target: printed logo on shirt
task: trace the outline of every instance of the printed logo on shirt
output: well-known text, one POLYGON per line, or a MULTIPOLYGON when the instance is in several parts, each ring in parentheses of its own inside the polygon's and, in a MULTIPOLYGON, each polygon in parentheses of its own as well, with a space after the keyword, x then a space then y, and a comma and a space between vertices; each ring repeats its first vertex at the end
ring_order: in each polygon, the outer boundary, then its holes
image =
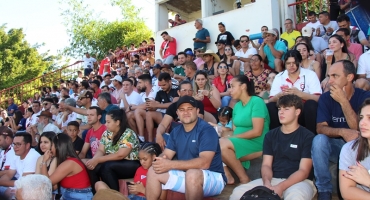
POLYGON ((297 148, 299 146, 295 144, 291 144, 290 147, 293 148, 297 148))
POLYGON ((193 143, 197 142, 195 141, 197 140, 192 140, 193 143))
POLYGON ((145 175, 141 175, 141 180, 146 179, 146 176, 145 175))
POLYGON ((332 121, 335 123, 344 123, 342 122, 346 123, 346 121, 345 117, 336 117, 332 116, 332 121))

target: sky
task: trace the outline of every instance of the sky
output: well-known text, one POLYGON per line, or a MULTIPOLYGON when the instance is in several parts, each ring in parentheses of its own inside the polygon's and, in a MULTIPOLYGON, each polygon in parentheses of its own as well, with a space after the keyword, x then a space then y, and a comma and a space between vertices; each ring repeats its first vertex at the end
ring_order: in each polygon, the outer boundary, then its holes
MULTIPOLYGON (((0 8, 0 26, 6 23, 7 31, 11 28, 23 28, 23 32, 26 34, 25 38, 31 45, 44 43, 46 45, 39 49, 40 54, 50 50, 51 55, 57 54, 58 50, 61 50, 69 44, 68 41, 69 37, 63 24, 63 18, 61 15, 61 6, 58 0, 2 0, 0 8)), ((100 14, 102 18, 112 21, 120 17, 120 12, 119 8, 115 8, 110 5, 108 0, 84 0, 90 3, 91 8, 100 14)), ((154 32, 154 0, 132 0, 132 3, 138 8, 142 8, 140 15, 145 21, 148 27, 154 32)))

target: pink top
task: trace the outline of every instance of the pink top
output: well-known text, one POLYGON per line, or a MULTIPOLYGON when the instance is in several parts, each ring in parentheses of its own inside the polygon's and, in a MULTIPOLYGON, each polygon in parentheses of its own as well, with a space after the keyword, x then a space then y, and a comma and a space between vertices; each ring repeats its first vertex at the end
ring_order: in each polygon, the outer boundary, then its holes
POLYGON ((361 44, 355 43, 351 43, 349 47, 348 46, 348 51, 353 54, 355 55, 356 59, 356 60, 360 60, 359 59, 363 52, 363 48, 361 44))
POLYGON ((196 58, 193 62, 196 64, 197 68, 198 70, 200 66, 205 63, 202 58, 196 58))

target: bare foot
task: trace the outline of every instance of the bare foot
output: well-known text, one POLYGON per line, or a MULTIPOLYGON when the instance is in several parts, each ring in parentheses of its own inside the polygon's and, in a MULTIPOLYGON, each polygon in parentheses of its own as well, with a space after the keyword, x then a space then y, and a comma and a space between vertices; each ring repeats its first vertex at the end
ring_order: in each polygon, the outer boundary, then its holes
POLYGON ((247 176, 247 179, 240 179, 240 184, 245 184, 250 182, 251 181, 247 176))
POLYGON ((235 179, 234 179, 227 166, 224 166, 224 169, 225 175, 227 179, 227 184, 229 185, 233 185, 235 183, 235 179))

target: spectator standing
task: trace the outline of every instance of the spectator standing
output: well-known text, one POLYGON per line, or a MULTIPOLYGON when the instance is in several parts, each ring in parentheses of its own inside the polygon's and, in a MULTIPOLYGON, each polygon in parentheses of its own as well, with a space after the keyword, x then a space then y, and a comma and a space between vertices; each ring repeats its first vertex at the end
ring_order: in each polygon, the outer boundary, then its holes
POLYGON ((301 33, 298 31, 294 30, 293 21, 290 19, 286 19, 284 25, 286 30, 287 31, 281 34, 281 38, 287 41, 288 43, 288 49, 294 48, 293 47, 295 43, 295 39, 299 36, 301 36, 301 33))
POLYGON ((221 23, 218 23, 218 28, 220 32, 220 33, 217 37, 216 43, 220 41, 224 41, 224 44, 227 45, 232 45, 235 39, 231 33, 227 31, 226 30, 225 24, 223 22, 219 22, 221 23))
POLYGON ((113 61, 114 55, 113 53, 107 53, 105 58, 100 62, 99 72, 97 73, 100 75, 104 75, 102 74, 106 73, 110 74, 111 72, 111 61, 113 61))
POLYGON ((322 200, 331 199, 332 192, 331 175, 329 168, 329 161, 337 163, 340 151, 342 147, 345 143, 355 139, 359 137, 358 126, 358 119, 356 113, 364 101, 366 99, 370 97, 370 93, 360 89, 353 87, 353 82, 356 73, 356 69, 353 63, 347 60, 340 60, 335 63, 328 69, 328 73, 330 89, 331 90, 321 95, 318 103, 317 116, 317 134, 313 140, 311 153, 313 162, 315 180, 315 184, 318 190, 318 200, 322 200))
POLYGON ((87 52, 85 52, 85 58, 84 56, 83 60, 84 76, 89 76, 89 74, 93 71, 94 67, 94 65, 97 65, 97 60, 95 58, 91 57, 89 53, 87 52))
POLYGON ((163 64, 168 66, 168 65, 172 63, 173 61, 174 56, 176 56, 177 48, 176 40, 175 38, 170 36, 166 31, 165 31, 161 33, 161 37, 162 37, 164 41, 162 42, 161 47, 159 50, 159 53, 161 57, 163 60, 163 64))
POLYGON ((210 35, 207 29, 203 28, 203 21, 200 19, 196 19, 195 22, 195 27, 197 30, 196 35, 195 33, 195 38, 193 38, 194 44, 194 50, 197 49, 201 49, 205 50, 207 46, 207 43, 210 43, 210 35))
POLYGON ((14 103, 14 98, 8 98, 8 105, 9 105, 7 109, 8 116, 13 116, 14 112, 18 110, 18 106, 15 104, 14 103))

